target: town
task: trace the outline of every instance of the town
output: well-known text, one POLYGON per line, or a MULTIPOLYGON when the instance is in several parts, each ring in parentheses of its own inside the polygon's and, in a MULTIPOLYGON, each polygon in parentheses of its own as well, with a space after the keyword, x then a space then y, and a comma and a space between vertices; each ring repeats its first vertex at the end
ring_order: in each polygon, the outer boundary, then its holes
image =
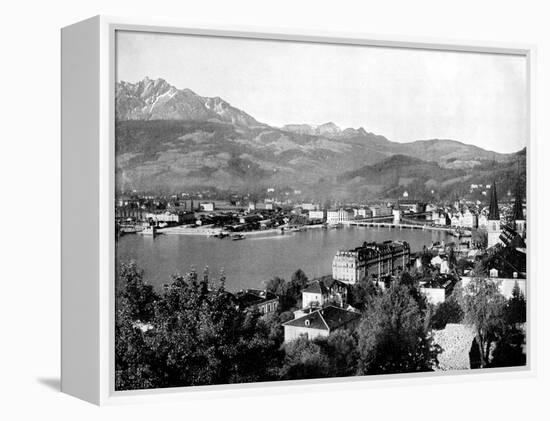
MULTIPOLYGON (((236 233, 235 238, 243 238, 258 231, 283 233, 287 231, 319 227, 335 227, 349 225, 439 230, 447 231, 463 239, 472 238, 472 230, 488 230, 490 211, 488 204, 478 200, 456 200, 451 203, 433 201, 429 203, 411 199, 405 190, 402 198, 377 203, 373 203, 307 202, 300 200, 301 190, 283 189, 282 194, 277 195, 274 188, 267 188, 264 200, 258 200, 256 195, 223 194, 212 189, 194 192, 160 196, 133 193, 118 195, 116 206, 116 222, 117 234, 133 233, 154 234, 160 233, 175 234, 206 235, 224 238, 236 233)), ((505 201, 499 201, 500 213, 503 227, 508 226, 510 221, 514 221, 516 209, 525 215, 525 205, 521 199, 513 199, 510 190, 505 201)), ((496 186, 471 184, 470 192, 478 191, 484 196, 496 191, 496 186)), ((520 235, 524 235, 526 229, 524 225, 514 223, 520 235)))
MULTIPOLYGON (((358 347, 367 324, 383 318, 375 302, 386 299, 406 285, 417 306, 421 320, 429 326, 417 339, 430 342, 429 349, 436 355, 426 359, 418 370, 452 370, 525 364, 525 299, 527 290, 526 245, 526 210, 518 181, 515 194, 504 201, 498 201, 496 184, 482 186, 472 185, 470 189, 484 188, 488 199, 484 202, 460 200, 450 203, 429 203, 412 200, 405 194, 397 200, 374 204, 324 204, 266 198, 262 201, 242 198, 224 201, 210 197, 175 195, 166 198, 132 195, 119 198, 116 209, 118 236, 130 234, 160 235, 165 234, 204 235, 217 239, 244 239, 259 232, 286 235, 314 228, 329 229, 360 226, 400 229, 443 230, 451 235, 453 240, 426 244, 422 250, 412 251, 406 241, 363 242, 352 248, 338 250, 332 261, 332 273, 310 280, 298 267, 291 280, 275 278, 262 287, 226 292, 223 273, 220 280, 225 305, 244 315, 257 315, 257 329, 267 325, 272 332, 268 337, 284 355, 274 368, 279 374, 257 373, 254 380, 324 377, 319 370, 290 374, 279 366, 296 352, 297 344, 306 340, 308 348, 342 334, 358 347), (502 306, 495 318, 502 318, 507 309, 520 307, 519 314, 514 314, 509 326, 497 332, 487 333, 485 324, 494 322, 472 316, 479 304, 468 301, 472 296, 479 297, 482 291, 486 300, 498 299, 502 306), (512 356, 501 351, 506 346, 512 356)), ((186 292, 193 285, 202 285, 203 300, 214 306, 210 298, 221 291, 214 285, 206 267, 202 279, 194 271, 165 287, 166 300, 175 289, 185 285, 186 292)), ((129 327, 146 336, 152 336, 159 325, 152 313, 143 318, 143 308, 134 308, 129 327)), ((333 375, 375 374, 384 371, 385 363, 361 366, 355 361, 350 363, 353 370, 342 369, 333 375)), ((132 265, 124 266, 120 277, 131 283, 144 275, 132 265)), ((203 384, 188 380, 176 380, 169 385, 203 384)), ((143 383, 133 384, 120 380, 124 388, 142 387, 143 383)), ((135 300, 128 291, 123 289, 126 300, 135 300)), ((156 301, 162 301, 157 293, 149 291, 156 301)), ((234 381, 225 377, 218 382, 234 381)), ((144 282, 138 289, 148 288, 144 282)), ((393 306, 386 311, 398 311, 393 306)))

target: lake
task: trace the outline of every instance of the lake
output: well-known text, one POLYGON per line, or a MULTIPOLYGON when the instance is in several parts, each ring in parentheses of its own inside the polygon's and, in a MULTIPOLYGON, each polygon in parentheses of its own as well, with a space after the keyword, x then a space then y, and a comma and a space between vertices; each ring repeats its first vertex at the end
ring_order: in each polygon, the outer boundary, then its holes
POLYGON ((226 276, 226 288, 231 291, 235 291, 246 288, 262 288, 267 280, 277 276, 287 279, 298 269, 302 269, 310 279, 321 276, 331 274, 332 259, 338 250, 354 248, 365 242, 392 240, 407 241, 411 247, 411 252, 421 251, 422 247, 436 241, 449 241, 450 236, 446 232, 402 229, 356 227, 346 227, 338 229, 314 229, 290 234, 270 236, 255 235, 239 241, 200 236, 178 235, 159 235, 155 238, 141 235, 124 235, 117 243, 117 263, 135 260, 138 266, 144 270, 146 280, 157 287, 169 282, 172 274, 186 274, 193 266, 199 274, 208 266, 211 281, 216 281, 222 268, 226 276))

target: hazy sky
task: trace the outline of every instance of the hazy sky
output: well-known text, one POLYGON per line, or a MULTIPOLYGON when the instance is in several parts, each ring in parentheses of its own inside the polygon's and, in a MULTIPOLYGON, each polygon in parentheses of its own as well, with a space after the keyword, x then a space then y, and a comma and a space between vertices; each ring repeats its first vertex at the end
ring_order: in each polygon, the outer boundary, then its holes
POLYGON ((117 36, 117 80, 135 82, 145 77, 162 78, 180 89, 189 88, 201 96, 218 96, 262 122, 276 126, 293 123, 320 124, 331 121, 342 127, 360 127, 399 142, 436 138, 454 139, 499 152, 513 152, 525 147, 527 130, 526 62, 524 57, 501 55, 355 46, 157 34, 120 31, 117 36))

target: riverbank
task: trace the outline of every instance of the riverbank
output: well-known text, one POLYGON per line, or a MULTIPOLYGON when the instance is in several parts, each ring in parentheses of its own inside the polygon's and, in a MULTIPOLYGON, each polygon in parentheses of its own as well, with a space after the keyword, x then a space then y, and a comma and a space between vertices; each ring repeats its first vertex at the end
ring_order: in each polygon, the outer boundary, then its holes
POLYGON ((311 229, 323 228, 324 224, 317 224, 313 225, 308 225, 297 228, 290 228, 287 226, 282 226, 276 228, 252 231, 233 232, 225 231, 221 228, 211 226, 197 227, 191 227, 179 226, 175 227, 159 228, 156 232, 171 235, 185 235, 211 237, 218 236, 221 234, 226 235, 232 235, 237 234, 245 237, 261 235, 284 235, 296 232, 305 231, 311 229))

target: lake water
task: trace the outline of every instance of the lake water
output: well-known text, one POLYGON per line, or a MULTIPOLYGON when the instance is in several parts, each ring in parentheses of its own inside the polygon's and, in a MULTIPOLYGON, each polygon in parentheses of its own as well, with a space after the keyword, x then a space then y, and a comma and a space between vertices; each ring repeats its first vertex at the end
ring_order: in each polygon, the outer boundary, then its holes
POLYGON ((347 227, 338 229, 316 229, 284 235, 268 236, 251 236, 241 241, 184 235, 160 235, 154 238, 140 235, 128 235, 121 237, 117 244, 117 263, 135 260, 140 268, 144 269, 146 280, 157 287, 170 281, 170 275, 177 273, 186 274, 193 266, 200 275, 205 266, 209 266, 210 280, 217 280, 222 267, 226 276, 226 288, 231 291, 247 288, 261 288, 268 279, 278 276, 288 280, 297 269, 302 269, 310 279, 316 277, 330 274, 333 256, 340 249, 350 249, 360 245, 364 242, 392 240, 407 241, 411 247, 411 252, 420 251, 424 245, 429 245, 435 241, 448 240, 449 236, 445 232, 402 229, 355 227, 347 227))

